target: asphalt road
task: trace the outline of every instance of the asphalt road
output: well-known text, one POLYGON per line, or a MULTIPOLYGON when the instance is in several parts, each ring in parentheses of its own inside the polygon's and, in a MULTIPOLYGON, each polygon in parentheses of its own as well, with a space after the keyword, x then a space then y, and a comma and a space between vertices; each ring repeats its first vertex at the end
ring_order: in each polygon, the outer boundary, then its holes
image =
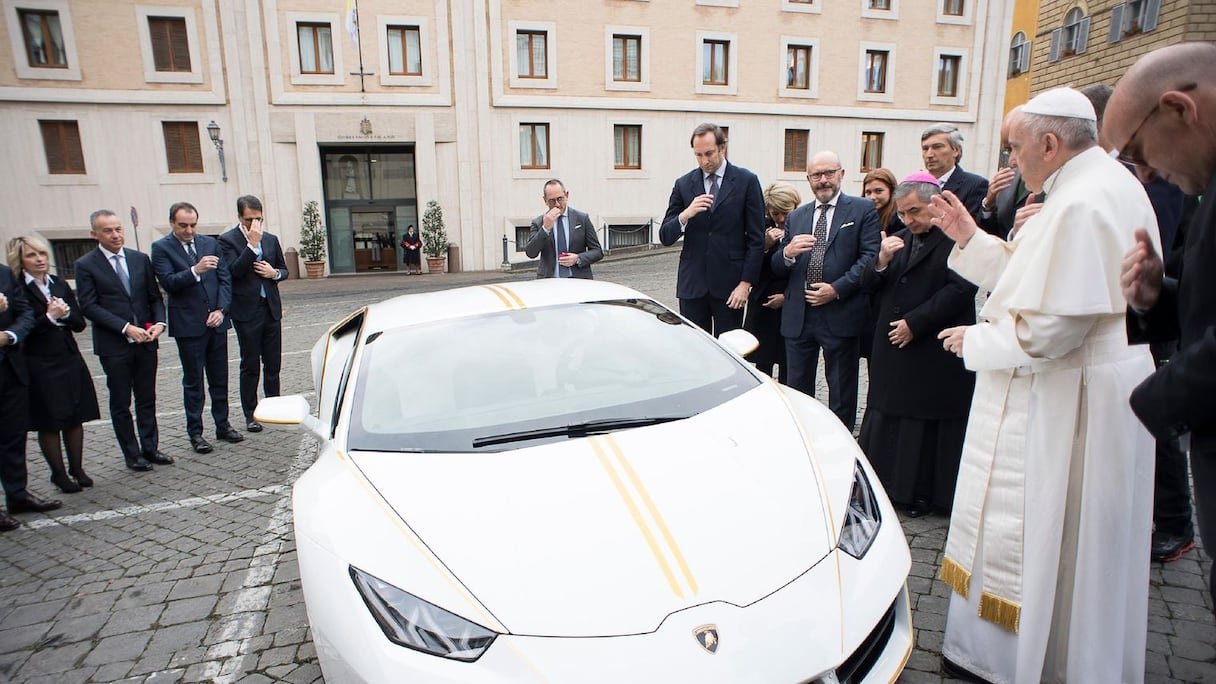
MULTIPOLYGON (((178 461, 145 474, 126 471, 106 417, 86 427, 86 468, 97 486, 80 494, 57 495, 34 439, 28 444, 32 491, 64 499, 64 507, 50 515, 22 515, 23 528, 0 535, 0 681, 37 682, 318 681, 322 678, 308 631, 291 531, 290 484, 315 458, 315 444, 295 431, 270 429, 235 445, 215 441, 215 452, 201 457, 190 450, 181 409, 180 366, 173 341, 161 345, 158 393, 161 447, 178 461)), ((329 325, 364 304, 400 294, 495 281, 530 279, 531 274, 491 272, 418 276, 382 275, 285 282, 283 393, 311 394, 309 349, 329 325)), ((1216 682, 1216 630, 1204 579, 1209 562, 1195 550, 1177 562, 1152 568, 1146 681, 1216 682)), ((946 531, 946 518, 930 516, 903 522, 913 554, 911 587, 918 642, 901 682, 941 682, 939 655, 948 592, 935 576, 946 531)), ((596 277, 629 285, 674 307, 675 251, 659 251, 641 258, 613 259, 596 265, 596 277)), ((94 376, 103 416, 107 415, 104 379, 86 333, 78 338, 94 376)), ((230 403, 238 430, 242 424, 237 395, 237 344, 229 334, 230 403)), ((215 429, 205 414, 208 436, 215 429)))

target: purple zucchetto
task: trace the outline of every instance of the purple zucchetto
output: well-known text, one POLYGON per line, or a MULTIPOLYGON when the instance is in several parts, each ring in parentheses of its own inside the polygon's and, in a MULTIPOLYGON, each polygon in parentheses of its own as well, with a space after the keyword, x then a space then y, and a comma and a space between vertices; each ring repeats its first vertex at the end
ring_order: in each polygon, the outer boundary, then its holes
POLYGON ((940 187, 940 183, 938 179, 931 174, 925 171, 918 171, 909 175, 902 180, 901 183, 928 183, 936 185, 940 187))

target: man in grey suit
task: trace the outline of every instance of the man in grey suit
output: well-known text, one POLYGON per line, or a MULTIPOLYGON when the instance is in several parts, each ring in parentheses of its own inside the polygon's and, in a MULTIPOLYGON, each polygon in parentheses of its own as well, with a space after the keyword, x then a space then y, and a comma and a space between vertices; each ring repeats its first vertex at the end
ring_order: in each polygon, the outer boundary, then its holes
POLYGON ((588 215, 568 206, 569 194, 561 180, 551 178, 543 186, 543 198, 548 210, 534 219, 531 224, 531 230, 524 250, 529 258, 539 258, 537 278, 592 278, 591 265, 603 258, 603 252, 593 225, 588 215))

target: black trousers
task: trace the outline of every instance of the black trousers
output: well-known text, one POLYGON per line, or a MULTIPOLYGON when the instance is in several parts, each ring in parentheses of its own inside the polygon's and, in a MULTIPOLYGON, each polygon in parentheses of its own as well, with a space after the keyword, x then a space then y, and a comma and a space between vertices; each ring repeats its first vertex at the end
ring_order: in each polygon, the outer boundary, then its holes
POLYGON ((240 351, 239 390, 242 409, 246 422, 251 421, 258 401, 259 375, 262 375, 263 390, 266 397, 279 396, 282 355, 281 321, 273 318, 265 298, 259 300, 256 316, 246 321, 233 320, 240 351))
POLYGON ((786 337, 787 384, 809 396, 815 397, 818 356, 821 348, 825 357, 826 377, 829 392, 828 407, 851 433, 856 423, 860 350, 858 337, 838 337, 816 327, 809 316, 805 316, 801 334, 793 338, 786 337))
POLYGON ((717 298, 708 295, 700 298, 679 300, 680 314, 698 326, 716 337, 724 332, 743 327, 744 309, 731 309, 726 304, 726 300, 717 298))
POLYGON ((124 457, 130 461, 141 455, 154 454, 158 448, 158 428, 156 416, 156 380, 158 361, 158 350, 143 344, 131 344, 125 354, 100 357, 100 362, 105 373, 109 397, 109 408, 113 430, 124 457), (134 395, 136 422, 132 422, 131 403, 134 395))
POLYGON ((195 337, 175 337, 182 366, 183 400, 186 414, 187 434, 191 437, 201 437, 203 433, 202 412, 204 401, 203 385, 205 376, 211 403, 211 412, 216 432, 231 427, 228 415, 227 332, 210 329, 202 335, 195 337))
POLYGON ((19 380, 8 360, 0 358, 0 432, 0 482, 8 499, 19 497, 26 493, 27 480, 26 451, 28 415, 28 386, 19 380))

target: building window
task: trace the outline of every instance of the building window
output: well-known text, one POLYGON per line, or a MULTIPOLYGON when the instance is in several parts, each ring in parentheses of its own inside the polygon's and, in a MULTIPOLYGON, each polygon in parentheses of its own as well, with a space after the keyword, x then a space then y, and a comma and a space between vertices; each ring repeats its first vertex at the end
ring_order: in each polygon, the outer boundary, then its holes
POLYGON ((891 8, 891 0, 868 0, 868 9, 880 11, 889 11, 891 8))
POLYGON ((642 79, 640 65, 642 39, 640 35, 629 35, 613 34, 613 81, 638 82, 642 79))
POLYGON ((942 10, 942 14, 948 16, 960 17, 964 16, 965 11, 965 0, 943 0, 942 10))
POLYGON ((297 23, 300 70, 301 74, 334 74, 334 69, 332 39, 332 29, 330 24, 310 23, 297 23))
POLYGON ((703 48, 702 83, 706 85, 727 85, 729 81, 729 70, 728 65, 730 46, 729 41, 721 40, 704 40, 703 48))
POLYGON ((190 48, 186 20, 181 17, 154 17, 148 17, 148 25, 155 72, 191 72, 190 48))
POLYGON ((387 26, 389 65, 390 75, 422 76, 421 37, 420 28, 416 26, 387 26))
POLYGON ((58 11, 22 10, 18 9, 18 18, 22 26, 29 66, 36 67, 67 68, 68 64, 66 48, 58 11))
POLYGON ((55 262, 57 276, 66 279, 75 279, 74 267, 75 261, 97 248, 97 241, 92 238, 84 239, 52 240, 50 245, 52 250, 55 262))
POLYGON ((889 57, 889 52, 884 50, 866 50, 865 70, 865 93, 885 93, 887 89, 887 72, 889 57))
POLYGON ((169 173, 189 173, 198 174, 204 172, 201 144, 197 122, 162 122, 167 164, 169 173))
POLYGON ((1160 9, 1160 0, 1130 0, 1129 2, 1117 4, 1111 11, 1111 23, 1108 43, 1114 43, 1126 37, 1154 30, 1157 26, 1160 9))
POLYGON ((883 143, 885 134, 881 132, 862 132, 862 152, 861 156, 860 169, 864 174, 874 169, 882 167, 883 143))
POLYGON ((549 125, 545 123, 521 123, 520 128, 520 169, 549 169, 549 125))
POLYGON ((527 78, 544 79, 548 77, 547 58, 547 33, 543 31, 517 31, 516 36, 516 42, 518 73, 519 78, 527 78))
POLYGON ((953 98, 958 96, 959 74, 961 63, 961 57, 957 55, 939 55, 936 96, 953 98))
POLYGON ((1052 42, 1049 53, 1049 62, 1054 62, 1064 57, 1084 53, 1087 45, 1090 22, 1090 17, 1084 15, 1083 10, 1079 7, 1074 7, 1066 14, 1063 27, 1052 30, 1051 38, 1052 42))
POLYGON ((1029 62, 1031 47, 1031 43, 1028 41, 1024 32, 1018 31, 1011 40, 1008 74, 1010 78, 1028 71, 1029 62))
POLYGON ((787 172, 805 172, 807 168, 807 160, 809 141, 809 130, 803 129, 786 129, 785 133, 783 169, 787 172))
POLYGON ((791 4, 795 4, 812 5, 814 4, 814 0, 786 0, 791 4))
POLYGON ((40 120, 39 124, 43 141, 49 174, 85 174, 86 171, 77 120, 40 120))
POLYGON ((793 89, 800 89, 805 90, 810 88, 810 83, 812 47, 807 45, 788 45, 787 50, 787 87, 793 89))
POLYGON ((641 144, 641 125, 614 125, 614 168, 624 170, 641 168, 640 152, 641 144))

